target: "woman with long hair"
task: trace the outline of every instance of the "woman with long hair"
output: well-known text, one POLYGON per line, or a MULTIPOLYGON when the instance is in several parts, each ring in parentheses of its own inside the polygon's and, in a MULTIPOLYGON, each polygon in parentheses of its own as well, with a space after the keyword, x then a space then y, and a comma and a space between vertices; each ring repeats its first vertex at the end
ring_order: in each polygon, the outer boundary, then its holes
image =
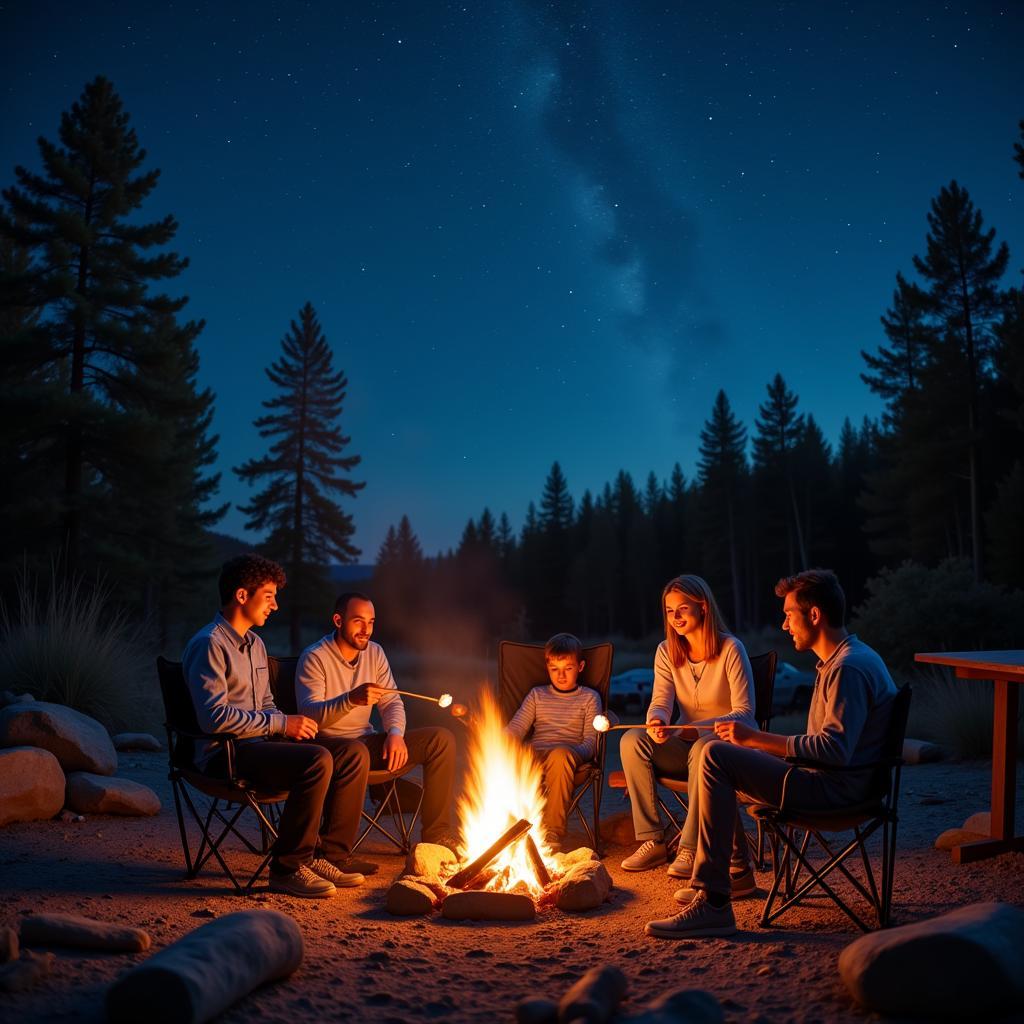
MULTIPOLYGON (((714 734, 714 721, 738 720, 755 727, 753 678, 749 659, 741 642, 729 632, 709 585, 698 575, 683 575, 668 581, 661 594, 665 636, 655 654, 653 691, 646 718, 647 730, 626 730, 620 748, 632 809, 634 833, 641 846, 621 863, 624 870, 646 871, 667 862, 667 847, 656 794, 656 775, 683 780, 695 779, 701 751, 714 734), (674 707, 679 706, 679 723, 690 728, 671 731, 663 727, 671 724, 674 707)), ((681 833, 677 854, 667 871, 673 878, 690 879, 697 842, 696 785, 689 786, 688 813, 681 833)), ((741 822, 738 818, 731 870, 734 896, 750 894, 756 886, 741 822)))

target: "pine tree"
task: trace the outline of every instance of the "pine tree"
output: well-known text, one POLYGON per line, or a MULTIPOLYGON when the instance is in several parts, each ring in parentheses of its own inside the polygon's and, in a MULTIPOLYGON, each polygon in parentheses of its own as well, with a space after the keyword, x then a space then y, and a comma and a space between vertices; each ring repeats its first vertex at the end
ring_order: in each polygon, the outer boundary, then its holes
POLYGON ((341 455, 352 439, 342 434, 338 421, 349 384, 343 370, 334 370, 332 353, 311 304, 307 302, 282 340, 282 356, 265 372, 280 394, 261 403, 270 412, 253 421, 262 438, 277 438, 265 456, 247 461, 234 470, 241 480, 251 485, 266 478, 267 486, 240 509, 248 518, 246 529, 269 532, 262 549, 285 565, 289 580, 288 597, 291 649, 300 649, 302 615, 319 612, 325 596, 327 557, 343 564, 354 562, 360 552, 352 543, 353 521, 332 496, 353 498, 366 484, 351 481, 347 476, 361 461, 360 455, 341 455))
MULTIPOLYGON (((32 309, 32 323, 0 341, 6 399, 11 381, 18 381, 18 404, 34 408, 32 437, 22 450, 22 464, 59 482, 31 499, 32 531, 17 540, 62 556, 68 576, 108 556, 103 568, 122 584, 129 580, 141 587, 155 571, 173 589, 202 565, 197 546, 181 542, 186 532, 213 523, 220 513, 199 510, 218 485, 215 477, 203 477, 214 444, 207 434, 212 396, 196 391, 194 341, 203 324, 178 325, 175 318, 188 301, 151 290, 154 284, 181 274, 188 261, 164 249, 178 229, 173 216, 143 223, 139 213, 158 183, 159 170, 142 171, 146 156, 110 81, 98 76, 61 118, 58 144, 39 138, 42 174, 16 167, 17 184, 3 191, 6 207, 0 211, 0 242, 28 256, 28 264, 4 282, 4 305, 32 309), (124 514, 160 506, 168 542, 152 523, 126 522, 124 514), (162 460, 174 458, 174 471, 161 474, 162 460)), ((8 478, 7 484, 20 492, 25 481, 8 478)))

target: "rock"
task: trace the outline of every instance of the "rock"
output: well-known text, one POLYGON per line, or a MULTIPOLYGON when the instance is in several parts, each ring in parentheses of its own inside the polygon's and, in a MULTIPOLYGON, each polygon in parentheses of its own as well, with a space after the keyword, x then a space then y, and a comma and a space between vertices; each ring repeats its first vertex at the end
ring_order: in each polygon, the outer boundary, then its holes
POLYGON ((555 905, 565 911, 583 911, 598 907, 607 899, 612 888, 612 880, 603 864, 599 861, 585 861, 573 865, 562 878, 555 883, 555 905))
POLYGON ((123 952, 142 952, 150 948, 151 942, 150 936, 144 930, 73 915, 59 914, 28 915, 21 920, 20 933, 22 943, 31 946, 39 945, 46 946, 53 945, 123 952))
POLYGON ((57 759, 65 772, 87 771, 102 775, 112 775, 117 769, 117 754, 105 729, 99 722, 68 707, 51 703, 34 701, 30 703, 14 704, 0 710, 0 747, 31 746, 49 750, 57 759))
POLYGON ((725 1018, 722 1006, 714 995, 706 991, 697 989, 681 989, 662 995, 637 1017, 630 1018, 629 1024, 700 1024, 722 1024, 725 1018))
POLYGON ((142 816, 159 814, 161 802, 155 792, 145 785, 126 779, 98 775, 87 772, 72 772, 67 776, 66 805, 74 811, 82 813, 142 816))
POLYGON ((942 760, 945 755, 944 750, 936 744, 916 739, 905 738, 902 753, 903 760, 908 764, 919 764, 930 763, 942 760))
POLYGON ((578 1021, 586 1024, 605 1024, 613 1018, 618 1006, 626 992, 627 980, 624 974, 618 967, 606 965, 592 968, 567 991, 559 1002, 558 1009, 559 1021, 565 1023, 578 1021))
POLYGON ((64 806, 65 777, 57 758, 47 750, 24 746, 0 750, 0 827, 12 822, 50 819, 64 806))
POLYGON ((553 858, 556 864, 557 871, 565 872, 575 865, 581 863, 598 860, 597 854, 592 849, 585 847, 581 847, 571 851, 555 853, 553 858))
POLYGON ((845 947, 838 960, 840 976, 855 1000, 862 1006, 885 1015, 906 1015, 926 1019, 944 1016, 975 1020, 1024 1002, 1024 961, 1019 954, 1024 945, 1024 911, 1009 905, 991 902, 969 905, 932 919, 864 935, 845 947))
POLYGON ((18 936, 14 929, 6 926, 0 928, 0 965, 17 959, 19 954, 19 945, 18 936))
POLYGON ((442 845, 421 842, 413 846, 409 852, 406 865, 406 874, 440 880, 442 876, 447 877, 454 873, 452 869, 458 864, 458 859, 454 852, 442 845))
POLYGON ((991 837, 991 811, 983 811, 973 814, 967 818, 962 827, 966 831, 980 833, 983 837, 987 838, 991 837))
POLYGON ((19 959, 0 967, 0 991, 9 992, 24 991, 32 987, 40 980, 50 974, 55 959, 53 953, 36 953, 24 950, 19 959))
POLYGON ((157 953, 118 979, 107 992, 106 1004, 109 1020, 115 1024, 126 1024, 144 1019, 155 1024, 200 1024, 218 1015, 261 984, 288 976, 300 966, 304 952, 301 932, 295 920, 283 913, 269 909, 234 912, 204 925, 157 953))
POLYGON ((955 828, 946 830, 938 836, 934 842, 934 848, 941 850, 949 850, 957 846, 986 839, 988 836, 975 832, 967 831, 961 828, 955 828))
POLYGON ((532 898, 521 894, 484 891, 453 892, 445 898, 441 907, 442 917, 453 920, 533 920, 537 913, 532 898))
POLYGON ((516 1024, 557 1024, 558 1018, 558 1005, 549 999, 541 998, 534 998, 519 1002, 515 1009, 515 1016, 516 1024))
POLYGON ((157 752, 163 749, 162 745, 157 738, 147 733, 118 733, 111 738, 116 751, 150 751, 157 752))
POLYGON ((31 702, 35 700, 34 696, 28 693, 16 694, 8 690, 0 693, 0 708, 14 704, 31 702))
POLYGON ((435 905, 435 896, 431 889, 419 882, 405 878, 400 878, 392 884, 388 891, 386 899, 386 909, 392 914, 399 916, 422 916, 432 912, 435 905))

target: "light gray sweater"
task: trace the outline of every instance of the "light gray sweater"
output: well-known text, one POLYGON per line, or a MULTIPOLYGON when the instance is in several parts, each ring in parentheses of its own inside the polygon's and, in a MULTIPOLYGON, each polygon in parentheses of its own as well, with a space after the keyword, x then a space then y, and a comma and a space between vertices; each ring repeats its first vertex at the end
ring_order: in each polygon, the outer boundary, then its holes
MULTIPOLYGON (((324 735, 346 738, 357 738, 375 733, 371 720, 372 706, 353 705, 349 698, 350 691, 365 683, 393 690, 397 688, 387 657, 379 644, 371 641, 352 663, 343 658, 331 632, 303 651, 297 664, 295 686, 298 709, 300 713, 315 720, 324 735)), ((406 716, 403 702, 398 694, 382 695, 377 705, 385 729, 389 734, 403 736, 406 728, 406 716)))
POLYGON ((542 685, 531 689, 506 727, 506 732, 522 741, 533 727, 533 734, 529 744, 537 751, 545 752, 560 746, 569 747, 576 755, 580 763, 592 759, 596 750, 597 736, 592 720, 602 711, 600 695, 593 688, 577 685, 572 691, 560 691, 551 685, 542 685))
POLYGON ((647 714, 647 721, 658 720, 665 724, 670 724, 674 702, 680 706, 680 724, 710 724, 717 720, 738 720, 756 728, 754 716, 754 692, 752 670, 743 644, 731 634, 724 634, 718 656, 703 663, 688 663, 678 666, 671 664, 666 640, 659 645, 655 657, 652 697, 647 714), (691 664, 699 678, 699 682, 694 679, 691 664))

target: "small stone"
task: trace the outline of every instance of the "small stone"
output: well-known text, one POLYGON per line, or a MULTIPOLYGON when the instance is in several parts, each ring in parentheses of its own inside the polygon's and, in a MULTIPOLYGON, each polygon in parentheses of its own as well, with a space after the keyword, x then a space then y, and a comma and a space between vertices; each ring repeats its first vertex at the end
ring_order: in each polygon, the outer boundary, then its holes
POLYGON ((198 918, 206 918, 211 919, 216 917, 215 913, 211 910, 207 908, 201 908, 192 912, 190 916, 198 918))
POLYGON ((444 899, 441 909, 443 918, 454 920, 533 920, 537 914, 533 901, 529 897, 518 894, 499 892, 477 891, 453 892, 444 899))
POLYGON ((98 775, 87 772, 72 772, 67 777, 66 800, 68 807, 75 811, 94 814, 109 814, 127 816, 150 816, 158 814, 161 806, 159 798, 153 790, 146 786, 130 780, 98 775))
POLYGON ((435 904, 435 897, 433 891, 425 885, 408 878, 400 878, 392 884, 388 891, 385 906, 389 913, 398 916, 420 916, 429 914, 433 911, 435 904))
POLYGON ((725 1019, 722 1005, 714 995, 704 990, 696 989, 681 989, 664 994, 656 1000, 640 1015, 630 1019, 630 1024, 713 1024, 722 1024, 725 1019))
POLYGON ((12 927, 0 927, 0 964, 4 964, 17 959, 19 955, 19 946, 18 935, 12 927))
POLYGON ((64 823, 80 823, 86 820, 84 816, 76 813, 65 808, 59 814, 59 820, 64 823))
POLYGON ((941 850, 948 850, 967 843, 976 842, 988 838, 987 834, 983 834, 961 828, 952 828, 945 831, 938 836, 934 842, 934 848, 941 850))
POLYGON ((981 833, 986 838, 991 836, 991 811, 982 811, 973 814, 967 818, 962 827, 966 831, 981 833))
POLYGON ((120 733, 112 736, 112 743, 117 751, 146 751, 157 752, 163 749, 162 745, 157 738, 147 733, 120 733))
POLYGON ((568 1022, 579 1021, 588 1024, 604 1024, 612 1019, 627 989, 627 978, 618 967, 608 965, 592 968, 564 994, 558 1005, 559 1021, 568 1022))
POLYGON ((39 953, 23 950, 19 959, 0 967, 0 991, 9 992, 25 991, 31 988, 39 981, 51 973, 55 958, 52 952, 39 953))
POLYGON ((906 738, 903 745, 902 756, 905 763, 913 765, 931 763, 942 760, 945 753, 942 747, 930 742, 906 738))
POLYGON ((519 1002, 515 1009, 515 1016, 516 1024, 557 1024, 558 1018, 558 1004, 546 998, 534 998, 519 1002))
POLYGON ((26 945, 52 945, 125 952, 143 952, 151 946, 150 936, 144 930, 73 915, 57 914, 42 914, 25 917, 21 922, 20 935, 22 943, 26 945))

